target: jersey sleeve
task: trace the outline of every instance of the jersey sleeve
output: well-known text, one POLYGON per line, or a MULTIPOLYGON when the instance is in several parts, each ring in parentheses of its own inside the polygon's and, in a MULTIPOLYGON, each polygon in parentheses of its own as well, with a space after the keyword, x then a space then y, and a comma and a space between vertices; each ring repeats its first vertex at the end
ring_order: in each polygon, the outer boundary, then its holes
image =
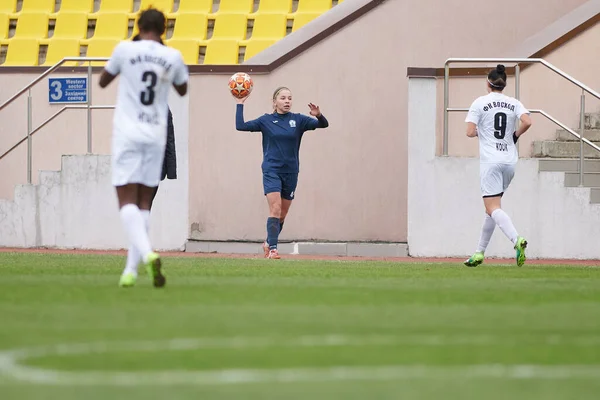
POLYGON ((182 58, 181 53, 178 52, 176 58, 174 65, 173 83, 178 86, 188 82, 189 76, 188 69, 182 58))
POLYGON ((329 126, 329 124, 326 118, 322 114, 320 117, 316 118, 310 117, 311 116, 302 115, 304 128, 305 131, 314 130, 318 128, 325 128, 329 126))
POLYGON ((478 124, 480 117, 481 111, 478 105, 478 100, 474 101, 469 109, 465 122, 470 122, 475 124, 476 125, 478 124))
POLYGON ((125 52, 123 48, 125 44, 121 43, 115 47, 111 56, 104 69, 110 74, 114 76, 118 75, 121 71, 121 68, 123 63, 125 52))
POLYGON ((518 118, 520 119, 521 116, 525 114, 530 114, 530 111, 524 107, 524 105, 519 101, 517 101, 515 112, 518 118))

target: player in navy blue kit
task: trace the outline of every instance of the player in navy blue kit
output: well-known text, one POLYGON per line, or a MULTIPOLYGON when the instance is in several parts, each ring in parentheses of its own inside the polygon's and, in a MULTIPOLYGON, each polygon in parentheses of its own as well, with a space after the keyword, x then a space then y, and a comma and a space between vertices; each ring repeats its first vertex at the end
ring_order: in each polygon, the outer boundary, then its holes
POLYGON ((264 193, 267 199, 269 207, 269 217, 267 221, 267 240, 263 245, 265 258, 280 259, 277 248, 279 235, 294 197, 298 180, 299 166, 299 149, 304 132, 330 126, 327 120, 322 114, 318 106, 314 104, 309 104, 310 116, 290 112, 292 105, 292 93, 287 87, 280 87, 273 93, 273 113, 264 115, 254 120, 245 123, 243 113, 243 103, 249 96, 237 100, 236 119, 236 129, 239 131, 262 132, 263 160, 262 166, 264 193))

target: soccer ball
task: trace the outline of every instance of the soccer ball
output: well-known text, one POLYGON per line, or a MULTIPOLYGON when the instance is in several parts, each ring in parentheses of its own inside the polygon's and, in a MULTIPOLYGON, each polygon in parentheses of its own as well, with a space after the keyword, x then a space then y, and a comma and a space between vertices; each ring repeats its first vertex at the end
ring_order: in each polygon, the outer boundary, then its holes
POLYGON ((249 75, 245 73, 240 72, 234 74, 229 80, 229 88, 232 95, 237 98, 243 98, 249 95, 253 88, 253 83, 252 79, 249 75))

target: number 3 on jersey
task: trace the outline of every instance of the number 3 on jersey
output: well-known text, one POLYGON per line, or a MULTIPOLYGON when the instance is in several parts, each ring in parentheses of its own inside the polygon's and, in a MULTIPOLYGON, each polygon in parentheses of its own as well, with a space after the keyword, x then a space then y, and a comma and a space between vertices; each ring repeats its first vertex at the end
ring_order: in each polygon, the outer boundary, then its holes
POLYGON ((500 112, 495 114, 494 119, 494 137, 498 139, 504 139, 505 135, 506 135, 507 121, 507 116, 504 112, 500 112))
POLYGON ((157 83, 157 74, 152 71, 145 71, 142 76, 142 81, 146 86, 146 91, 141 92, 140 99, 141 103, 146 106, 149 106, 153 104, 155 97, 155 93, 154 89, 157 83))

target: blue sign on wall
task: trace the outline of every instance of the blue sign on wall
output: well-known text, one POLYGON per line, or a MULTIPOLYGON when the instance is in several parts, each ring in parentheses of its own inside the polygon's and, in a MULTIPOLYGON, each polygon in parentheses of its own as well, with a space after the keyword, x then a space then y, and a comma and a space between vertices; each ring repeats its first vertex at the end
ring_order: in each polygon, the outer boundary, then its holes
POLYGON ((87 77, 82 78, 49 78, 49 103, 87 103, 87 87, 88 83, 87 77))

